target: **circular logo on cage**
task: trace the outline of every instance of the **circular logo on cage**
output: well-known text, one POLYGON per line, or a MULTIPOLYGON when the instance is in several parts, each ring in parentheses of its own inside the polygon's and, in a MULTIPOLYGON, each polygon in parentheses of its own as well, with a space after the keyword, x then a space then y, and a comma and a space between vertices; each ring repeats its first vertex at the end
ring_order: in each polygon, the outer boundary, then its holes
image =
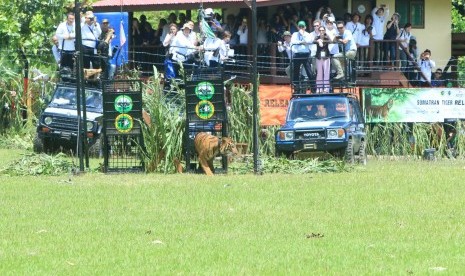
POLYGON ((198 98, 202 100, 210 100, 213 96, 215 92, 215 89, 213 85, 209 82, 201 82, 196 86, 195 91, 195 93, 198 98))
POLYGON ((134 125, 133 117, 128 114, 121 114, 117 116, 115 120, 115 126, 118 131, 122 133, 127 133, 131 131, 134 125))
POLYGON ((131 111, 133 107, 133 102, 131 97, 127 95, 121 95, 117 97, 116 98, 114 104, 115 110, 119 112, 120 113, 127 113, 131 111))
POLYGON ((214 105, 209 101, 204 100, 202 101, 201 101, 196 105, 195 110, 198 117, 202 119, 208 119, 212 117, 215 111, 214 105))

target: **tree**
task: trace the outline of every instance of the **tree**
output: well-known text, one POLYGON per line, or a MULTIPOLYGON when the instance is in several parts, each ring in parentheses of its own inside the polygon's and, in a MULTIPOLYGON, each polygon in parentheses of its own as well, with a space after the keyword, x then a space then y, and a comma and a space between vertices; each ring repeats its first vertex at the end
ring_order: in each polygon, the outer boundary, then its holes
POLYGON ((465 0, 452 0, 452 32, 455 33, 461 33, 465 32, 465 0))
MULTIPOLYGON (((50 40, 58 25, 64 18, 65 13, 73 9, 74 0, 18 0, 14 1, 4 0, 0 0, 0 14, 3 14, 0 18, 0 49, 7 50, 10 61, 14 61, 18 58, 19 50, 23 49, 33 65, 43 60, 43 55, 39 52, 44 50, 49 51, 51 46, 50 40)), ((84 1, 83 7, 90 4, 95 1, 84 1)))

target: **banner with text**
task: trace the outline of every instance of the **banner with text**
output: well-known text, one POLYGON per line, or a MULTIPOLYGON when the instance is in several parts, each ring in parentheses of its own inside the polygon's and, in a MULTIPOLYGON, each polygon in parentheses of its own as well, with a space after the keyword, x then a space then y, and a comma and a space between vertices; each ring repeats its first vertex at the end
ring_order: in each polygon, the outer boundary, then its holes
POLYGON ((259 86, 260 110, 260 117, 261 115, 260 124, 263 126, 280 125, 284 124, 287 109, 289 100, 292 94, 291 89, 289 85, 263 85, 263 84, 259 86))
POLYGON ((442 122, 446 119, 456 118, 461 119, 465 119, 465 89, 457 88, 364 88, 363 92, 365 120, 369 123, 378 122, 442 122))

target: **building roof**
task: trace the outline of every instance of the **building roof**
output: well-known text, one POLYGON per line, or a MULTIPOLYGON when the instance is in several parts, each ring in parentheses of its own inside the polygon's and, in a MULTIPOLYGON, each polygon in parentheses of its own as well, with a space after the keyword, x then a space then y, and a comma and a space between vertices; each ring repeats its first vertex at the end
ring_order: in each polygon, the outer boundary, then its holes
MULTIPOLYGON (((99 12, 103 12, 118 11, 122 10, 126 12, 137 11, 169 10, 177 9, 181 10, 198 9, 202 2, 204 8, 217 8, 240 7, 245 8, 249 6, 245 2, 251 3, 251 0, 201 0, 203 1, 195 0, 118 0, 102 0, 92 4, 94 11, 99 12)), ((257 7, 279 5, 290 3, 300 2, 300 0, 256 0, 257 7)))

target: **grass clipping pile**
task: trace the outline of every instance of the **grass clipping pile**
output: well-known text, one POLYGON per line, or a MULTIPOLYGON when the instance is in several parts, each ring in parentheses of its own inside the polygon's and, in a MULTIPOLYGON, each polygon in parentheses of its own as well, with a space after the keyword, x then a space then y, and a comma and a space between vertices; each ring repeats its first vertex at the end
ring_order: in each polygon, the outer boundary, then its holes
MULTIPOLYGON (((278 158, 270 156, 265 156, 261 158, 259 166, 260 172, 265 174, 268 173, 297 174, 322 173, 348 172, 353 170, 354 166, 349 164, 342 160, 333 159, 321 160, 317 158, 313 159, 295 160, 287 159, 283 157, 278 158)), ((229 170, 234 174, 243 174, 252 173, 254 169, 253 158, 248 159, 241 162, 234 162, 229 165, 229 170)))
POLYGON ((71 171, 74 167, 67 157, 64 153, 60 153, 54 156, 43 154, 28 153, 23 155, 20 159, 12 162, 4 168, 0 169, 0 173, 4 175, 16 176, 41 175, 50 175, 54 176, 58 175, 62 175, 71 171))

